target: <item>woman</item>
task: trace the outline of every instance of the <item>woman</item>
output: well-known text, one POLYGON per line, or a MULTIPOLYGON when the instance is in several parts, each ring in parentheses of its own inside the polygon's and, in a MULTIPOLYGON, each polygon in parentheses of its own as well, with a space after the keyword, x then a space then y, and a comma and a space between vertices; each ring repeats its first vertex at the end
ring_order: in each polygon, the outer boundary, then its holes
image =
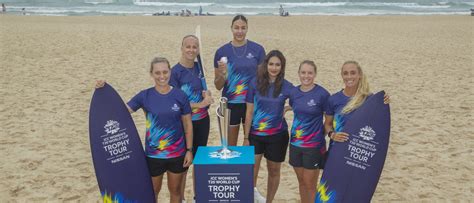
MULTIPOLYGON (((151 176, 156 197, 158 197, 161 187, 164 173, 167 172, 168 184, 168 188, 170 192, 170 202, 177 203, 181 202, 180 188, 184 173, 191 164, 193 159, 192 148, 193 137, 191 117, 191 109, 186 94, 177 88, 174 88, 168 84, 171 72, 169 63, 167 59, 161 57, 153 58, 150 67, 150 74, 155 83, 154 87, 143 90, 132 98, 127 104, 128 109, 132 113, 141 108, 144 111, 146 119, 146 129, 145 148, 147 161, 151 176)), ((104 81, 97 81, 96 88, 104 87, 104 81)))
MULTIPOLYGON (((348 140, 348 133, 342 132, 346 121, 350 118, 352 112, 363 104, 366 100, 371 95, 367 79, 360 66, 357 61, 346 61, 341 68, 341 75, 345 86, 344 89, 330 96, 328 100, 328 111, 326 112, 327 116, 324 123, 325 129, 332 142, 332 141, 343 142, 348 140)), ((390 100, 388 95, 385 95, 383 103, 388 104, 390 100)))
POLYGON ((323 131, 323 115, 327 108, 326 102, 330 95, 328 91, 321 86, 314 83, 317 71, 317 67, 313 61, 305 60, 300 64, 298 73, 301 84, 291 92, 289 102, 294 113, 294 118, 291 133, 289 160, 290 165, 293 167, 298 179, 301 202, 306 203, 314 202, 316 196, 317 182, 319 174, 319 170, 324 168, 326 148, 325 134, 323 131))
MULTIPOLYGON (((200 70, 198 63, 194 62, 199 52, 199 41, 197 37, 193 35, 188 35, 183 38, 181 46, 181 60, 175 65, 174 65, 171 71, 170 85, 174 87, 179 88, 186 94, 189 100, 192 111, 191 115, 192 119, 193 133, 193 146, 192 148, 193 158, 196 154, 198 146, 207 146, 210 127, 210 121, 208 111, 209 106, 212 102, 212 98, 209 91, 206 91, 203 86, 201 78, 203 76, 200 70)), ((181 193, 184 200, 184 192, 186 181, 186 176, 187 172, 185 172, 182 185, 181 193)))
POLYGON ((225 44, 216 51, 214 59, 215 73, 215 78, 214 83, 218 91, 222 89, 222 96, 228 98, 228 107, 231 111, 230 126, 228 138, 228 145, 235 146, 237 143, 239 131, 240 123, 245 124, 245 119, 246 107, 245 100, 248 90, 249 83, 256 75, 258 65, 261 64, 265 56, 265 51, 262 46, 252 41, 246 39, 248 24, 247 18, 242 15, 237 15, 232 19, 231 29, 233 36, 233 40, 230 42, 225 44))
POLYGON ((289 137, 287 124, 283 116, 285 103, 294 87, 291 83, 284 79, 286 62, 285 58, 281 52, 277 50, 272 50, 267 55, 262 65, 259 67, 256 79, 252 80, 246 99, 247 104, 246 115, 246 123, 244 132, 245 136, 243 145, 251 145, 255 147, 254 184, 257 185, 257 179, 261 161, 263 155, 267 160, 268 177, 266 202, 272 202, 279 185, 281 164, 285 159, 289 137))

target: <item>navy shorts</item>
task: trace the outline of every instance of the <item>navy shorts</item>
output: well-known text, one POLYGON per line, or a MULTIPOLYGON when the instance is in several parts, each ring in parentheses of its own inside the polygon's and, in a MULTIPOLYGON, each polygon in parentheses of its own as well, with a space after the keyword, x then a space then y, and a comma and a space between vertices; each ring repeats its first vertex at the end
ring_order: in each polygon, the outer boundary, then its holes
POLYGON ((288 146, 289 139, 289 135, 287 129, 281 132, 273 135, 265 136, 261 136, 250 134, 249 141, 250 145, 255 147, 255 155, 263 154, 266 159, 275 162, 283 162, 285 159, 288 146))
POLYGON ((227 106, 231 111, 230 121, 230 125, 240 125, 240 123, 245 123, 246 113, 246 103, 238 103, 232 104, 234 103, 228 103, 227 106))
POLYGON ((194 121, 192 121, 193 127, 193 149, 192 154, 193 152, 193 158, 196 154, 197 150, 199 146, 207 146, 210 128, 210 120, 209 116, 206 117, 200 120, 194 121))
POLYGON ((148 165, 149 170, 152 177, 159 176, 163 175, 166 171, 169 171, 173 173, 181 173, 186 172, 188 168, 183 167, 184 159, 185 155, 180 157, 165 159, 160 159, 156 158, 146 157, 148 165))
POLYGON ((323 150, 315 148, 310 148, 298 147, 290 144, 289 160, 289 164, 294 167, 302 167, 306 169, 324 169, 325 161, 325 150, 323 150))

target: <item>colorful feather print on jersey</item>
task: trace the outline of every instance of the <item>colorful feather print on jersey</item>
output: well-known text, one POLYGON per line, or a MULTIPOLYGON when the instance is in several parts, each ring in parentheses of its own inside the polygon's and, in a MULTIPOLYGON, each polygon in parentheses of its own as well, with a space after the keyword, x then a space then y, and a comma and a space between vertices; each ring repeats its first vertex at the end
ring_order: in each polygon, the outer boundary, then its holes
POLYGON ((344 124, 345 124, 345 118, 342 114, 338 113, 336 113, 334 117, 333 124, 335 131, 336 132, 342 132, 344 124))
POLYGON ((138 201, 134 201, 125 199, 121 193, 114 193, 116 194, 111 193, 107 193, 107 191, 103 192, 101 192, 102 196, 102 201, 105 203, 134 203, 138 201))
POLYGON ((322 181, 321 182, 318 186, 316 199, 315 202, 318 203, 335 203, 336 192, 334 191, 329 191, 328 193, 328 189, 326 185, 326 182, 322 181))
MULTIPOLYGON (((185 84, 181 86, 181 90, 183 90, 191 103, 198 103, 202 101, 203 99, 202 92, 198 91, 194 91, 190 84, 185 84)), ((207 108, 192 108, 192 121, 194 121, 202 119, 208 116, 208 113, 207 108)))
POLYGON ((228 75, 229 76, 226 82, 227 88, 226 95, 229 99, 229 103, 245 103, 245 98, 247 94, 248 88, 248 83, 250 79, 250 77, 239 73, 236 73, 233 68, 233 64, 229 63, 228 70, 229 70, 228 75))
POLYGON ((283 124, 281 122, 278 126, 274 127, 272 125, 273 121, 274 121, 276 116, 265 112, 265 111, 261 110, 259 102, 254 99, 254 116, 252 122, 252 134, 262 136, 266 136, 276 134, 281 129, 283 124))
POLYGON ((295 118, 292 125, 291 134, 291 143, 296 146, 301 147, 317 147, 322 142, 318 142, 314 141, 315 136, 319 134, 320 130, 316 132, 312 133, 308 133, 306 129, 310 128, 311 124, 312 123, 305 123, 300 120, 296 117, 295 118))
POLYGON ((184 136, 175 135, 175 130, 162 128, 157 124, 157 117, 147 112, 146 119, 146 155, 153 158, 161 158, 161 159, 178 157, 183 155, 185 151, 184 142, 184 136))

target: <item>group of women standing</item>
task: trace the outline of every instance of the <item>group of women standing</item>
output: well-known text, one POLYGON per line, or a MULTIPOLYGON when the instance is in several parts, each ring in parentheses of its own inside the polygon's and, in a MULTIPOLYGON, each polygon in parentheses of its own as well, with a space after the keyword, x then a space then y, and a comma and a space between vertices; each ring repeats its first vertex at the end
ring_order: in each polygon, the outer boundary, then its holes
MULTIPOLYGON (((266 157, 268 174, 266 198, 254 188, 255 201, 260 202, 272 202, 279 187, 281 162, 285 161, 287 149, 290 145, 289 162, 293 167, 298 179, 301 202, 314 202, 319 174, 319 170, 324 168, 326 149, 325 134, 333 141, 343 142, 349 138, 343 131, 344 123, 353 111, 359 107, 370 95, 368 83, 359 64, 354 61, 346 61, 341 68, 341 75, 346 88, 331 96, 326 89, 315 83, 317 67, 313 61, 306 60, 301 63, 298 70, 300 85, 295 86, 285 79, 286 60, 284 54, 276 49, 265 54, 263 46, 247 39, 248 21, 243 15, 236 15, 232 21, 231 28, 233 39, 218 49, 214 56, 215 76, 214 85, 218 90, 222 90, 222 96, 227 98, 231 113, 228 144, 236 146, 241 124, 244 132, 243 145, 251 145, 255 147, 254 182, 255 187, 262 157, 266 157), (284 115, 289 110, 294 111, 294 118, 290 133, 284 115), (284 106, 288 100, 290 106, 284 106)), ((202 83, 202 72, 195 60, 199 52, 199 40, 193 34, 183 37, 181 48, 181 59, 172 69, 165 58, 156 57, 150 64, 150 74, 156 85, 140 92, 127 103, 130 113, 142 108, 146 118, 146 131, 145 146, 148 165, 152 177, 155 194, 159 194, 164 173, 167 174, 171 202, 184 202, 184 191, 187 168, 191 165, 198 146, 207 146, 210 124, 208 109, 213 102, 212 96, 202 83)), ((102 87, 106 81, 97 81, 96 88, 102 87)))

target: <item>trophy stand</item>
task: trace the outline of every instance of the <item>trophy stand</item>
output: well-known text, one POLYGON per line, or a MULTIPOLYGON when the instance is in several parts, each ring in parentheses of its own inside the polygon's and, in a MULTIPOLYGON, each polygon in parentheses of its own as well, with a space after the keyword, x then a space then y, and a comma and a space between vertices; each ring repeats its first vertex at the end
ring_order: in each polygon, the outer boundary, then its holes
POLYGON ((198 148, 195 159, 193 161, 195 176, 196 192, 195 194, 196 202, 254 202, 253 177, 253 170, 255 162, 254 146, 228 146, 228 134, 231 110, 227 108, 227 98, 221 97, 219 100, 219 104, 216 110, 218 120, 221 143, 221 146, 202 146, 198 148), (220 181, 222 180, 233 180, 231 181, 220 181))

